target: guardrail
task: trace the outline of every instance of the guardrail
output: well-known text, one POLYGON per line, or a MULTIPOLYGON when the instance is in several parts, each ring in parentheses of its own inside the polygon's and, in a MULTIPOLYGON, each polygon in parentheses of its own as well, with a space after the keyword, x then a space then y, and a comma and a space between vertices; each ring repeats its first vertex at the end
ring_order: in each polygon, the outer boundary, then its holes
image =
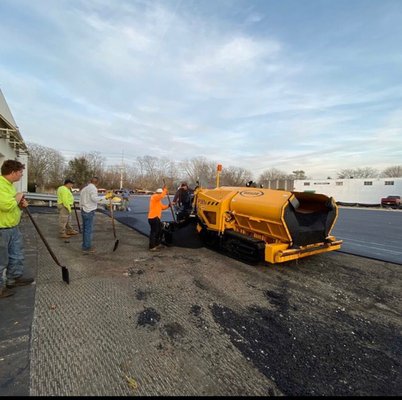
MULTIPOLYGON (((49 207, 53 207, 53 203, 57 205, 57 195, 53 194, 41 193, 36 193, 26 192, 25 191, 24 196, 27 200, 31 200, 42 201, 47 202, 49 207)), ((74 197, 75 201, 79 201, 75 199, 74 197)))
MULTIPOLYGON (((28 200, 38 201, 42 201, 48 204, 49 207, 52 207, 53 205, 57 205, 57 195, 55 194, 42 193, 24 192, 24 197, 28 200)), ((104 206, 109 204, 109 200, 104 200, 104 196, 100 196, 100 200, 98 204, 99 205, 104 206)), ((73 192, 74 201, 77 205, 79 202, 80 195, 78 194, 74 194, 73 192)), ((115 211, 117 207, 117 206, 121 204, 120 202, 112 201, 112 204, 115 211)))

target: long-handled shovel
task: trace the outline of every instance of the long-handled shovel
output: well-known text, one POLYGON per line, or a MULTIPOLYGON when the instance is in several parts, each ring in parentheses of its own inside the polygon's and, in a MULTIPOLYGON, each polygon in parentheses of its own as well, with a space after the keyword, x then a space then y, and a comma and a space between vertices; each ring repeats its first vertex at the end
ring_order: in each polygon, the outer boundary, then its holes
POLYGON ((76 217, 78 227, 80 234, 81 232, 81 228, 78 216, 76 207, 75 202, 75 200, 73 204, 76 217))
POLYGON ((119 239, 117 239, 115 226, 114 219, 113 209, 112 198, 110 200, 110 210, 112 222, 113 231, 115 242, 113 249, 113 253, 116 250, 119 244, 119 239))
POLYGON ((56 264, 62 268, 62 280, 68 284, 69 284, 69 273, 68 268, 64 266, 60 264, 60 263, 51 249, 48 243, 44 237, 38 226, 32 216, 27 206, 24 209, 28 215, 35 228, 42 240, 53 259, 56 263, 56 264))
MULTIPOLYGON (((168 200, 170 209, 171 209, 173 220, 176 223, 177 222, 175 216, 171 202, 170 197, 168 192, 167 194, 168 200)), ((163 183, 166 188, 165 180, 163 180, 163 183)))

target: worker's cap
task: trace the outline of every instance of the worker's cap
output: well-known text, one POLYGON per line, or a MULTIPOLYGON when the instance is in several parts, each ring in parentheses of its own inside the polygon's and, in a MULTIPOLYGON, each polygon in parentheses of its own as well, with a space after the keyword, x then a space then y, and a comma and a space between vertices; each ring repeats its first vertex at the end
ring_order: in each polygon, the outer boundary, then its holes
POLYGON ((156 193, 162 193, 163 192, 162 188, 158 188, 156 191, 156 193))
POLYGON ((72 180, 70 179, 65 179, 64 184, 65 185, 70 183, 72 184, 76 183, 72 180))
POLYGON ((187 182, 182 182, 181 184, 181 188, 182 187, 188 186, 187 182))

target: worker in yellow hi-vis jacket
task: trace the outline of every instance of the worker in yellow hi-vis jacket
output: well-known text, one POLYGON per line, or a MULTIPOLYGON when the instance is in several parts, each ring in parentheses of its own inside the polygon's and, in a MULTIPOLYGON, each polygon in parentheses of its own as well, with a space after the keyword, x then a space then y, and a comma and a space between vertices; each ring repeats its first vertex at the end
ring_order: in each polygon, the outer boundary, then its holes
POLYGON ((74 230, 71 224, 71 208, 74 203, 74 198, 71 190, 74 183, 71 179, 65 179, 64 184, 57 189, 57 206, 59 213, 59 232, 60 238, 68 238, 71 236, 78 234, 78 231, 74 230))

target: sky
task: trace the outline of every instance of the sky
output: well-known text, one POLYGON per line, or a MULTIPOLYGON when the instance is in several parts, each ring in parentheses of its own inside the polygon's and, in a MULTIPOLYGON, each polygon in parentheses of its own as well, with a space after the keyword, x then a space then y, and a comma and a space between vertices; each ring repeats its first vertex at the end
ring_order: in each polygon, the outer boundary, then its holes
POLYGON ((402 164, 402 0, 27 0, 0 0, 0 86, 24 140, 58 150, 68 160, 83 153, 100 152, 109 165, 132 164, 137 158, 147 155, 179 161, 200 157, 227 166, 241 167, 251 171, 256 179, 266 170, 275 168, 288 173, 301 169, 312 179, 334 178, 341 169, 370 167, 381 171, 387 167, 402 164))

